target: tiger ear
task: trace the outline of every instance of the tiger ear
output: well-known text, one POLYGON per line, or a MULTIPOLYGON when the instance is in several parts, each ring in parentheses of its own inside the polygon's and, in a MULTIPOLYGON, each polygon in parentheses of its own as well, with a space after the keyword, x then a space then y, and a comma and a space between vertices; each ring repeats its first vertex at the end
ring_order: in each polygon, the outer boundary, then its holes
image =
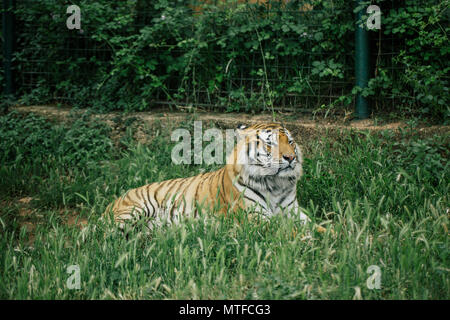
POLYGON ((247 126, 243 124, 239 124, 236 129, 241 130, 248 128, 247 127, 247 126))

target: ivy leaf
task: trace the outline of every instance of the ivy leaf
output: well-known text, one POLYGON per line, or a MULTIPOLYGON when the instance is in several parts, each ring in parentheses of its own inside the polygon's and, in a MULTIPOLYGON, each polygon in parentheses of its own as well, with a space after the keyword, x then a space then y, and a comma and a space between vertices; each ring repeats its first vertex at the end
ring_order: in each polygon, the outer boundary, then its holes
POLYGON ((322 32, 318 32, 314 34, 314 39, 317 41, 321 41, 323 38, 323 34, 322 32))

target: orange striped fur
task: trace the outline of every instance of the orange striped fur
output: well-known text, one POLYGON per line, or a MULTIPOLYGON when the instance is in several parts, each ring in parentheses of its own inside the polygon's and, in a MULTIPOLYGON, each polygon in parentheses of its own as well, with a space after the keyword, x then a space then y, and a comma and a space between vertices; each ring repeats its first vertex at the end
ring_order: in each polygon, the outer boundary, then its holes
MULTIPOLYGON (((109 205, 105 213, 113 212, 115 221, 122 224, 125 220, 146 218, 149 226, 158 225, 165 221, 178 223, 183 216, 196 216, 198 205, 207 210, 216 209, 217 214, 224 214, 240 209, 259 208, 265 217, 282 212, 286 209, 299 211, 296 196, 296 183, 301 174, 301 152, 286 129, 277 124, 258 124, 248 127, 242 127, 238 130, 240 138, 232 153, 228 157, 226 165, 217 171, 205 173, 192 177, 175 179, 152 183, 129 191, 109 205), (257 164, 251 165, 239 162, 241 155, 250 152, 249 146, 251 142, 255 142, 257 164), (278 132, 277 141, 272 143, 272 136, 278 132)), ((303 220, 309 220, 302 213, 298 212, 303 220)))

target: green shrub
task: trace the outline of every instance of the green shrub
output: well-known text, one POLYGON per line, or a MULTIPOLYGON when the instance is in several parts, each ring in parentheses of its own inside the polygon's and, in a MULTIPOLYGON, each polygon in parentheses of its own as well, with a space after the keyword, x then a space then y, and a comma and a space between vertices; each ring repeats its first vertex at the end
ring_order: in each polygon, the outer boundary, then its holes
POLYGON ((66 165, 73 166, 84 166, 88 162, 94 159, 107 158, 110 153, 112 147, 112 143, 108 135, 110 129, 104 124, 88 118, 90 114, 86 113, 68 125, 53 125, 44 118, 31 113, 28 115, 24 116, 16 112, 12 112, 4 116, 0 117, 0 159, 3 164, 23 162, 34 163, 46 160, 53 157, 66 165))

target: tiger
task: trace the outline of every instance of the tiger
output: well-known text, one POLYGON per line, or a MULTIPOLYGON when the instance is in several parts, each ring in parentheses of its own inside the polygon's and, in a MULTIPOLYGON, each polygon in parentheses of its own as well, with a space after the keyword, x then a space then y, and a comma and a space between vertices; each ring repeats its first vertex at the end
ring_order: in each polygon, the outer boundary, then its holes
POLYGON ((312 220, 301 211, 297 199, 297 183, 303 172, 302 167, 303 161, 301 149, 289 131, 281 125, 276 123, 249 125, 239 125, 236 131, 237 143, 228 156, 225 165, 216 171, 202 173, 196 176, 185 178, 179 178, 158 182, 151 183, 128 191, 109 205, 104 214, 112 213, 115 221, 123 228, 126 222, 131 220, 144 219, 145 224, 150 228, 165 223, 179 223, 182 217, 196 217, 200 208, 210 210, 223 215, 240 210, 245 210, 253 212, 264 219, 268 219, 272 216, 285 213, 289 216, 297 216, 303 224, 312 220))

